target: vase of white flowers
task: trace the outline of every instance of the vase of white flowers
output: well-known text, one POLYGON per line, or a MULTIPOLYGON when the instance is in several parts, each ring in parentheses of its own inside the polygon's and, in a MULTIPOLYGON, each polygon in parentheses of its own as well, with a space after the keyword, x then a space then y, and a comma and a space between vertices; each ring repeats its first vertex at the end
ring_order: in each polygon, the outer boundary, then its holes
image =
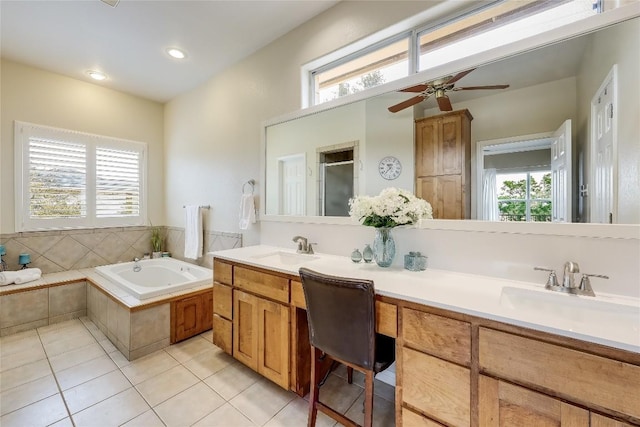
POLYGON ((388 267, 392 264, 395 253, 395 242, 391 233, 391 229, 397 226, 416 224, 420 219, 432 219, 432 207, 427 201, 416 197, 409 191, 395 188, 386 188, 377 196, 357 196, 349 201, 350 211, 350 216, 366 226, 376 227, 376 234, 373 245, 374 258, 377 264, 382 267, 388 267))

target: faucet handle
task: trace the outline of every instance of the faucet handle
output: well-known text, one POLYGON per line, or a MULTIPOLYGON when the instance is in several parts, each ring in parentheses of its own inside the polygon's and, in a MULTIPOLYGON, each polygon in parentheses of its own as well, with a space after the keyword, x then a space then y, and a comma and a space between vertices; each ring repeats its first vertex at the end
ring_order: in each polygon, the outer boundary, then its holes
POLYGON ((542 271, 546 271, 550 272, 549 276, 545 285, 545 288, 558 287, 559 285, 556 273, 554 269, 552 269, 544 267, 534 267, 534 270, 542 271))
POLYGON ((307 254, 314 254, 313 248, 312 245, 316 245, 318 243, 313 242, 309 242, 307 246, 307 254))
POLYGON ((592 288, 590 281, 590 277, 594 277, 606 279, 609 279, 609 276, 596 274, 583 274, 580 282, 579 289, 583 295, 596 296, 592 288))

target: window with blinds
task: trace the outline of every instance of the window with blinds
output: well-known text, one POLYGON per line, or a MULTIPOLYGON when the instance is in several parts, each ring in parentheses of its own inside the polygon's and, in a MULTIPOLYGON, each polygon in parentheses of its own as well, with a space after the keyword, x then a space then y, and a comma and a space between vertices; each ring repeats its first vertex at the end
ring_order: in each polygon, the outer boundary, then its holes
POLYGON ((97 218, 112 217, 134 217, 140 215, 140 154, 139 152, 96 147, 96 214, 97 218))
POLYGON ((16 194, 16 231, 76 228, 144 225, 146 216, 145 199, 146 144, 25 123, 15 122, 16 153, 16 178, 18 190, 16 194))

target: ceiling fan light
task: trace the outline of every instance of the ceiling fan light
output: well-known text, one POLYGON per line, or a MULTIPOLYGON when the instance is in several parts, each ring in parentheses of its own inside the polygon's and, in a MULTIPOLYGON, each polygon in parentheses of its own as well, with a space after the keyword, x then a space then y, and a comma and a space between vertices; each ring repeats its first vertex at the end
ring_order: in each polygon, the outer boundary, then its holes
POLYGON ((107 75, 104 73, 100 71, 92 70, 90 70, 86 72, 91 78, 97 81, 102 81, 107 79, 107 75))
POLYGON ((171 47, 173 48, 167 48, 166 51, 168 55, 175 59, 185 59, 187 55, 186 54, 183 50, 177 48, 171 47))

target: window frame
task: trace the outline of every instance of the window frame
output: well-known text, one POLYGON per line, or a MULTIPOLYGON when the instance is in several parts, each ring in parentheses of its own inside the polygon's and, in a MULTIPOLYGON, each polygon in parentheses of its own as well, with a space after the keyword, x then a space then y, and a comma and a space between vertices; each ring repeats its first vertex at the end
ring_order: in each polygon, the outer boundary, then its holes
POLYGON ((549 216, 549 221, 533 221, 531 211, 533 201, 534 202, 546 202, 553 203, 553 199, 531 198, 531 174, 537 172, 541 172, 544 174, 551 173, 551 171, 546 169, 542 170, 538 170, 534 168, 526 168, 518 171, 498 172, 498 175, 506 175, 516 173, 526 174, 526 198, 522 199, 502 199, 498 198, 498 203, 503 202, 525 202, 525 221, 520 221, 504 220, 500 219, 500 222, 551 222, 551 216, 549 216))
POLYGON ((147 211, 147 195, 148 143, 59 128, 18 121, 14 121, 14 141, 15 159, 14 168, 15 190, 15 232, 33 231, 120 227, 146 225, 147 211), (83 144, 86 148, 86 175, 85 179, 86 217, 70 218, 53 218, 39 219, 30 217, 29 156, 30 138, 34 137, 51 138, 71 143, 83 144), (96 147, 128 151, 139 152, 139 180, 140 186, 139 215, 118 217, 96 217, 96 167, 97 163, 96 152, 96 147))
MULTIPOLYGON (((421 73, 436 71, 448 64, 420 69, 420 39, 422 35, 432 31, 437 31, 489 10, 499 8, 501 4, 512 2, 516 4, 517 0, 494 0, 478 5, 473 5, 430 22, 421 21, 417 22, 411 19, 336 50, 301 67, 301 75, 302 95, 301 104, 302 108, 312 108, 326 105, 332 107, 340 104, 335 102, 347 98, 354 101, 361 98, 360 93, 375 95, 377 92, 373 89, 395 82, 404 80, 421 73), (389 39, 397 41, 407 36, 409 37, 408 58, 408 76, 365 89, 355 94, 350 94, 320 103, 316 102, 315 74, 322 72, 358 58, 390 44, 389 39)), ((498 17, 499 21, 495 28, 517 21, 522 16, 526 17, 574 0, 562 0, 554 6, 554 0, 530 0, 522 7, 498 17)), ((452 58, 452 63, 467 59, 487 52, 481 52, 464 57, 452 58)), ((604 10, 599 2, 594 9, 599 16, 604 10)), ((520 42, 522 40, 513 40, 506 45, 520 42)), ((571 22, 563 24, 559 28, 574 24, 571 22)), ((538 38, 538 34, 524 39, 538 38)), ((503 49, 503 45, 489 50, 503 49)), ((488 26, 489 31, 495 27, 488 26)), ((577 23, 587 18, 581 18, 577 23)), ((542 32, 553 31, 554 29, 542 32)))

